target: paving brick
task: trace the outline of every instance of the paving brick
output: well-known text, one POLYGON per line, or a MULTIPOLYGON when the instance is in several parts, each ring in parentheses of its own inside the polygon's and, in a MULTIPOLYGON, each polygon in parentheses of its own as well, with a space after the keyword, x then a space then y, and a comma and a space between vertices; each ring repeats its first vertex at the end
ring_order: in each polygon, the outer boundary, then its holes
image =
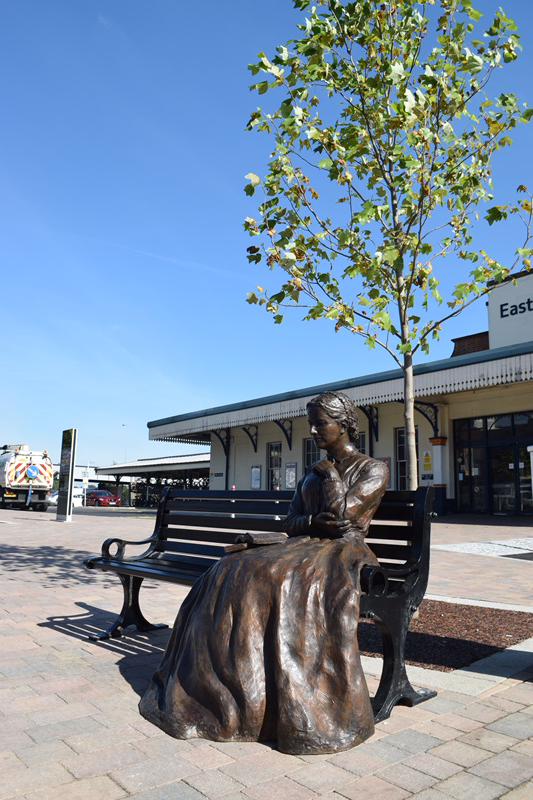
MULTIPOLYGON (((234 759, 250 756, 254 754, 261 755, 271 751, 268 747, 258 742, 211 742, 211 746, 215 747, 234 759)), ((189 743, 193 744, 195 740, 188 740, 189 743)))
POLYGON ((521 704, 510 700, 505 697, 505 694, 494 694, 483 698, 483 704, 499 708, 508 713, 518 712, 525 707, 521 704))
POLYGON ((55 739, 64 739, 78 734, 97 733, 100 731, 106 731, 105 726, 102 725, 92 717, 82 717, 73 720, 69 720, 35 727, 28 730, 29 734, 34 741, 38 743, 48 741, 55 739))
POLYGON ((468 699, 463 696, 457 697, 454 693, 446 692, 440 692, 437 696, 424 702, 424 710, 438 714, 444 714, 453 713, 464 708, 468 699))
POLYGON ((100 776, 67 784, 67 785, 45 789, 41 789, 26 796, 26 800, 117 800, 126 796, 126 792, 109 778, 104 776, 100 776))
POLYGON ((191 747, 187 750, 179 750, 181 757, 189 761, 194 765, 203 770, 209 770, 217 768, 227 764, 234 763, 234 759, 228 756, 221 751, 213 747, 206 743, 199 747, 191 747))
POLYGON ((483 800, 492 800, 501 796, 505 789, 501 785, 479 777, 467 772, 462 772, 451 777, 440 783, 435 787, 447 796, 459 800, 472 800, 472 798, 479 798, 483 800))
POLYGON ((389 736, 387 738, 364 746, 367 754, 369 755, 378 757, 385 765, 398 762, 404 760, 407 754, 407 751, 388 743, 389 736))
POLYGON ((533 740, 529 740, 527 741, 519 742, 518 744, 514 745, 511 749, 518 752, 524 753, 533 757, 533 740))
POLYGON ((481 703, 473 703, 465 708, 465 709, 456 713, 460 716, 487 724, 493 722, 507 714, 504 710, 488 705, 481 703))
POLYGON ((509 700, 521 703, 527 705, 533 705, 533 685, 527 681, 523 683, 520 683, 505 691, 505 698, 509 700))
POLYGON ((518 712, 507 716, 487 726, 490 730, 508 735, 520 739, 525 739, 533 737, 533 716, 522 712, 518 712))
MULTIPOLYGON (((450 796, 444 794, 436 789, 432 787, 431 788, 424 790, 421 792, 411 796, 411 800, 450 800, 450 796)), ((470 800, 474 800, 473 798, 470 800)))
POLYGON ((533 777, 533 758, 525 754, 509 750, 502 753, 495 755, 483 762, 472 767, 470 771, 473 773, 489 780, 495 781, 509 788, 513 788, 533 777))
POLYGON ((488 730, 485 728, 481 728, 459 737, 459 741, 496 753, 500 752, 509 748, 519 741, 511 737, 488 730))
POLYGON ((55 740, 50 742, 44 742, 40 744, 34 744, 30 747, 23 748, 16 751, 18 758, 27 766, 34 767, 40 764, 54 761, 59 762, 64 758, 74 755, 72 749, 63 742, 59 740, 55 740))
POLYGON ((250 786, 267 781, 285 774, 293 773, 301 769, 302 763, 297 757, 283 754, 275 751, 266 750, 266 752, 245 756, 234 763, 221 767, 220 771, 239 782, 245 786, 250 786))
POLYGON ((57 707, 52 710, 40 711, 31 714, 31 718, 34 725, 43 725, 85 717, 89 716, 95 712, 95 707, 89 703, 83 702, 77 702, 68 704, 61 700, 61 706, 57 707))
POLYGON ((243 788, 243 784, 231 777, 216 769, 199 772, 197 774, 186 778, 185 782, 207 798, 218 798, 233 792, 238 792, 243 788))
POLYGON ((460 766, 428 753, 421 753, 404 762, 405 765, 422 772, 437 779, 442 780, 462 770, 460 766))
MULTIPOLYGON (((77 734, 65 737, 63 739, 68 746, 77 753, 87 753, 96 751, 107 747, 112 748, 118 745, 116 743, 129 744, 133 742, 138 743, 148 741, 144 735, 130 726, 124 726, 123 728, 110 730, 99 724, 97 732, 77 734)), ((167 740, 171 737, 165 737, 167 740)))
MULTIPOLYGON (((205 800, 205 796, 199 793, 197 790, 181 781, 171 783, 148 790, 135 795, 133 800, 205 800)), ((239 800, 245 800, 243 794, 239 800)), ((229 800, 229 796, 225 796, 224 800, 229 800)))
POLYGON ((311 800, 317 796, 314 792, 286 777, 282 777, 277 779, 249 787, 244 792, 245 795, 253 800, 275 800, 278 798, 281 800, 311 800))
POLYGON ((18 768, 8 771, 3 771, 0 787, 0 799, 3 800, 12 796, 28 794, 39 789, 43 789, 54 788, 73 781, 72 775, 63 767, 56 763, 39 765, 39 769, 32 769, 25 767, 18 768))
POLYGON ((428 722, 426 722, 420 725, 417 725, 415 729, 433 736, 443 741, 449 741, 461 736, 462 732, 456 728, 445 726, 438 718, 428 722))
POLYGON ((108 773, 130 765, 145 761, 147 757, 131 745, 117 745, 115 747, 84 754, 73 754, 61 759, 61 763, 78 779, 94 777, 108 773))
POLYGON ((152 758, 164 757, 171 758, 177 755, 184 757, 184 753, 193 753, 197 749, 192 747, 189 741, 185 740, 179 740, 165 734, 149 738, 143 737, 142 739, 135 741, 135 746, 139 751, 152 758))
POLYGON ((354 781, 353 774, 339 767, 327 762, 323 762, 313 766, 312 764, 307 765, 302 769, 290 773, 291 779, 319 794, 323 794, 334 789, 340 792, 343 786, 354 781))
POLYGON ((349 800, 383 800, 402 800, 410 796, 410 792, 398 786, 396 786, 376 776, 371 775, 361 778, 347 786, 337 788, 337 793, 349 800))
POLYGON ((442 743, 441 739, 419 731, 411 730, 406 730, 387 737, 386 742, 388 744, 410 753, 424 752, 442 743))
POLYGON ((31 747, 34 743, 32 739, 23 731, 13 730, 8 727, 8 724, 4 718, 1 719, 0 734, 0 751, 14 751, 28 747, 31 747))
POLYGON ((533 796, 533 782, 528 782, 518 787, 503 795, 502 796, 502 800, 530 800, 533 796))
POLYGON ((351 750, 333 755, 328 758, 329 762, 348 771, 360 776, 375 772, 385 767, 389 762, 375 753, 366 746, 354 748, 351 750))
POLYGON ((437 779, 427 774, 400 763, 387 768, 378 774, 379 777, 404 789, 412 793, 419 792, 431 786, 437 782, 437 779))
POLYGON ((133 793, 182 779, 193 775, 199 771, 192 764, 176 756, 171 759, 163 758, 142 760, 132 765, 110 772, 110 777, 129 792, 133 793))
POLYGON ((453 741, 440 745, 432 750, 431 754, 464 767, 470 767, 489 757, 491 753, 485 750, 470 745, 463 742, 453 741))
POLYGON ((483 723, 477 720, 469 719, 466 717, 459 714, 447 714, 439 718, 439 722, 447 727, 456 729, 464 733, 474 730, 483 726, 483 723))
POLYGON ((19 759, 15 753, 10 751, 2 751, 0 754, 0 774, 5 770, 10 770, 19 768, 23 766, 23 762, 19 759))

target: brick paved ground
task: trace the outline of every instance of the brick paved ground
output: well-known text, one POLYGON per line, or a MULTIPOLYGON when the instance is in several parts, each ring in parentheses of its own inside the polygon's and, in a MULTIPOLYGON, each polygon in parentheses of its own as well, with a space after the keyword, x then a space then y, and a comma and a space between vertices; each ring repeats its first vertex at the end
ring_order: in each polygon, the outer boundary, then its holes
MULTIPOLYGON (((78 514, 73 525, 56 524, 53 515, 0 510, 0 566, 2 573, 0 596, 0 799, 53 800, 112 800, 132 796, 139 800, 278 800, 307 800, 311 798, 381 800, 465 798, 524 800, 533 798, 533 655, 519 647, 494 666, 484 665, 485 680, 459 673, 438 677, 421 670, 414 673, 419 684, 446 681, 438 697, 414 709, 396 708, 390 720, 380 724, 372 740, 348 752, 327 756, 290 757, 258 744, 224 744, 201 741, 176 741, 143 720, 137 712, 138 696, 158 662, 168 634, 164 632, 98 645, 85 640, 86 633, 110 622, 122 599, 117 578, 89 574, 80 565, 84 554, 97 551, 103 538, 112 534, 137 539, 152 531, 153 518, 136 515, 78 514)), ((532 563, 434 551, 430 589, 432 593, 532 606, 532 563), (451 566, 458 572, 452 579, 447 573, 451 566)), ((143 590, 143 609, 153 620, 171 622, 186 589, 150 583, 143 590)), ((533 536, 533 528, 464 528, 435 524, 435 541, 484 541, 514 535, 533 536)), ((375 669, 368 669, 370 691, 376 687, 375 669)))

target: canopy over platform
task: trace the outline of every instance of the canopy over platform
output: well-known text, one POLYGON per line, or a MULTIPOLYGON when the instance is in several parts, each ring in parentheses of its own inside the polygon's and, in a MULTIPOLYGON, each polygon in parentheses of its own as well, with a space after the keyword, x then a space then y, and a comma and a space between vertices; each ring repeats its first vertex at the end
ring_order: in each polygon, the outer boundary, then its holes
POLYGON ((139 459, 135 461, 95 468, 96 476, 106 476, 113 475, 116 479, 123 476, 143 478, 173 479, 185 477, 209 477, 210 452, 196 454, 144 459, 139 459))

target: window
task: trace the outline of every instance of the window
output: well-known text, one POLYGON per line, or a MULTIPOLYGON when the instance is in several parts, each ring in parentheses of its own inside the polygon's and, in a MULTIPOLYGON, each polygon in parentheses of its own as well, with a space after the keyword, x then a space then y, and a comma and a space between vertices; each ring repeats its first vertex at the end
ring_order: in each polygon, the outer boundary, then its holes
POLYGON ((359 441, 358 444, 358 448, 361 453, 366 453, 366 432, 360 432, 358 437, 359 441))
MULTIPOLYGON (((404 428, 395 428, 395 451, 396 473, 396 490, 405 490, 407 487, 407 462, 406 453, 405 430, 404 428)), ((417 459, 417 466, 419 461, 418 454, 418 429, 416 426, 415 430, 417 459)))
POLYGON ((307 473, 316 462, 320 460, 320 451, 314 439, 310 437, 303 440, 303 461, 304 473, 307 473))
POLYGON ((276 491, 281 490, 281 442, 267 443, 267 490, 272 491, 276 491))

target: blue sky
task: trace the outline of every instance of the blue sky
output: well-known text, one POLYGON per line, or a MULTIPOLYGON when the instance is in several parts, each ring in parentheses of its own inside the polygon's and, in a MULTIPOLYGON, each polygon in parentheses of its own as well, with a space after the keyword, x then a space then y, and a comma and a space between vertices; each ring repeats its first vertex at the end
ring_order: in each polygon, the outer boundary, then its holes
MULTIPOLYGON (((62 428, 79 427, 78 462, 103 463, 187 451, 187 447, 148 442, 147 420, 393 367, 391 359, 346 334, 335 335, 328 322, 303 323, 297 311, 280 327, 244 299, 258 283, 275 288, 278 280, 247 264, 244 251, 251 242, 241 228, 244 217, 255 213, 255 203, 243 194, 244 175, 251 170, 260 174, 271 147, 267 139, 244 132, 245 124, 259 99, 247 89, 252 80, 246 68, 260 50, 269 52, 292 36, 297 15, 290 0, 205 0, 201 4, 154 0, 4 0, 0 7, 0 249, 2 284, 2 390, 0 404, 0 443, 22 441, 58 456, 62 428)), ((519 24, 525 49, 519 62, 500 72, 492 90, 510 89, 531 103, 531 5, 525 0, 509 0, 503 7, 519 24)), ((531 185, 531 128, 520 127, 512 150, 502 153, 495 163, 496 200, 506 202, 519 182, 531 185)), ((441 342, 434 345, 431 359, 449 356, 451 337, 487 328, 483 302, 447 327, 441 342)), ((486 228, 482 244, 500 259, 507 259, 517 244, 509 233, 486 228)), ((499 3, 480 2, 487 16, 499 3)))

